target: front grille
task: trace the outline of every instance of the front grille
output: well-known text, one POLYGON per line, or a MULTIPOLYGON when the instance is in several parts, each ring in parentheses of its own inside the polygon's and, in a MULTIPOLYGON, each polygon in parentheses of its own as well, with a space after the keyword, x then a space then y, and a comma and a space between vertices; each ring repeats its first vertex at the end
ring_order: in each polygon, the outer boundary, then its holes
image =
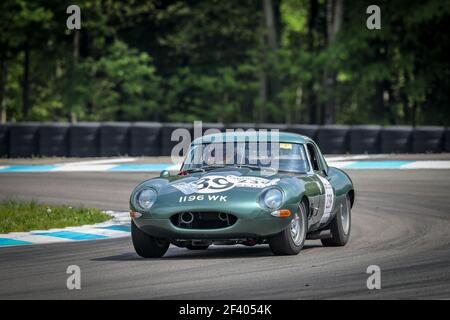
POLYGON ((216 229, 225 228, 232 225, 236 223, 237 217, 231 214, 224 213, 220 212, 182 212, 174 215, 170 218, 173 225, 180 228, 191 229, 216 229))

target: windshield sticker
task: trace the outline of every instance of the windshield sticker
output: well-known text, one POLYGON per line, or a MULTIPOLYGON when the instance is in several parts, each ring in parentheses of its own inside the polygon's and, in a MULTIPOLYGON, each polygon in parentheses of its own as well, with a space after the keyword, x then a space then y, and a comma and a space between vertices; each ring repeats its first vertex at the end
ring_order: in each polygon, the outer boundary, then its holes
POLYGON ((292 144, 286 143, 280 143, 280 149, 283 149, 292 150, 292 144))
POLYGON ((228 176, 222 176, 210 175, 193 182, 188 183, 182 182, 173 184, 171 185, 185 194, 188 195, 195 193, 205 194, 223 192, 231 189, 235 187, 258 188, 263 188, 268 186, 275 185, 281 179, 273 179, 271 180, 263 178, 257 177, 242 177, 230 175, 228 176))

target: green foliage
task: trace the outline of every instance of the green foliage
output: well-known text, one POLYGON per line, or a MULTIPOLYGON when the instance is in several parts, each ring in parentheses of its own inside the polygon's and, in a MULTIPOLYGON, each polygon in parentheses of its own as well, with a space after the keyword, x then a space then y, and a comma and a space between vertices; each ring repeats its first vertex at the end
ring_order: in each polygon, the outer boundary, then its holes
POLYGON ((81 96, 80 102, 81 106, 88 105, 90 110, 80 109, 79 113, 82 118, 92 120, 136 120, 149 119, 157 110, 161 99, 159 91, 160 79, 155 74, 155 70, 150 57, 147 53, 128 48, 124 42, 116 41, 108 47, 105 55, 98 60, 88 59, 78 65, 76 78, 81 80, 76 82, 77 95, 81 96))
POLYGON ((8 121, 39 120, 65 121, 75 118, 79 120, 155 121, 205 121, 244 122, 321 123, 328 121, 350 124, 368 123, 421 125, 425 124, 450 125, 449 90, 450 67, 448 60, 450 3, 441 0, 378 1, 381 11, 382 30, 367 30, 366 25, 366 8, 373 3, 367 0, 354 2, 344 1, 343 22, 333 42, 327 34, 327 5, 330 0, 272 0, 277 37, 277 49, 269 48, 262 0, 222 1, 217 0, 201 1, 180 0, 156 1, 81 0, 77 3, 81 9, 81 31, 66 30, 68 0, 5 0, 0 3, 0 102, 8 121), (25 50, 28 46, 30 59, 29 76, 25 82, 25 50), (24 90, 29 96, 29 111, 24 106, 24 90), (264 78, 266 82, 265 97, 262 91, 264 78))
POLYGON ((8 199, 0 202, 0 233, 16 232, 20 232, 36 230, 45 230, 55 228, 62 228, 70 226, 76 226, 99 223, 111 219, 111 217, 97 209, 87 208, 78 208, 67 206, 53 206, 40 203, 36 201, 25 202, 12 199, 8 199))

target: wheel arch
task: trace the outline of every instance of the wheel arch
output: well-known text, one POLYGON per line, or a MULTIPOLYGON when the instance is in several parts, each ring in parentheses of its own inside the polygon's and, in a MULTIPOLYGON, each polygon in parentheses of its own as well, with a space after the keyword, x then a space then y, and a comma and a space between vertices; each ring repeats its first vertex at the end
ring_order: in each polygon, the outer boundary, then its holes
POLYGON ((300 203, 304 202, 306 207, 307 213, 307 217, 310 218, 310 213, 311 215, 310 209, 310 205, 309 198, 305 195, 304 194, 301 198, 300 203))
POLYGON ((354 189, 350 189, 347 194, 349 195, 351 204, 351 209, 353 206, 355 198, 355 194, 354 189))

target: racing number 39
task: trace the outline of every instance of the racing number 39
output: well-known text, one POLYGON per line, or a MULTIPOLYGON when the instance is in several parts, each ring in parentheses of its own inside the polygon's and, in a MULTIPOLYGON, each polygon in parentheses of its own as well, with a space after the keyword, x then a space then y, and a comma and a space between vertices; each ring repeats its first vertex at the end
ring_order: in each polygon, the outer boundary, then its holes
POLYGON ((197 181, 197 192, 200 193, 212 193, 224 191, 232 188, 234 185, 233 183, 229 181, 224 177, 215 177, 211 178, 209 177, 205 177, 200 179, 197 181))

